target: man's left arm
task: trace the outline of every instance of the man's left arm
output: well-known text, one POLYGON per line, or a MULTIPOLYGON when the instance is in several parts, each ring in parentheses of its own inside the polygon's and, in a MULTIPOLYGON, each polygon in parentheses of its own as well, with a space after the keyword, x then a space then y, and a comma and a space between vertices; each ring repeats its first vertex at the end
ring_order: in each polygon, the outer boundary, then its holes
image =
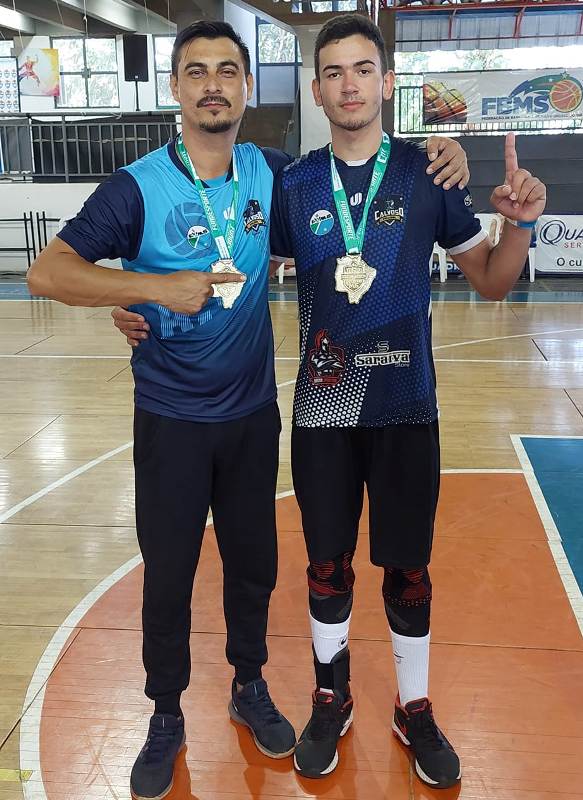
POLYGON ((500 239, 496 247, 484 233, 474 246, 449 248, 452 258, 464 274, 474 289, 487 299, 502 300, 515 284, 524 266, 528 253, 533 226, 543 212, 546 204, 546 187, 541 181, 526 170, 519 168, 515 145, 515 136, 511 133, 506 136, 505 153, 506 174, 504 183, 493 190, 490 200, 495 210, 506 218, 500 239))

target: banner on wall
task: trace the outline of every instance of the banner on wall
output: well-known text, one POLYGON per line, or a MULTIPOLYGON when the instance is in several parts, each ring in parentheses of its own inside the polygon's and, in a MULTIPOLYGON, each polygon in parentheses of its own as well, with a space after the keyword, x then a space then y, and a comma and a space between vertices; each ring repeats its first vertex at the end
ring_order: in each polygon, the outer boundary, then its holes
POLYGON ((28 46, 18 56, 18 80, 20 94, 28 96, 59 96, 60 92, 59 59, 57 49, 49 48, 33 48, 28 46))
POLYGON ((583 215, 570 215, 560 216, 542 215, 539 220, 536 227, 537 241, 535 262, 537 271, 553 273, 583 273, 583 215))
POLYGON ((446 123, 481 123, 493 121, 513 121, 569 119, 575 117, 583 117, 583 69, 561 70, 522 70, 514 71, 431 73, 424 75, 423 94, 423 116, 425 124, 446 123))

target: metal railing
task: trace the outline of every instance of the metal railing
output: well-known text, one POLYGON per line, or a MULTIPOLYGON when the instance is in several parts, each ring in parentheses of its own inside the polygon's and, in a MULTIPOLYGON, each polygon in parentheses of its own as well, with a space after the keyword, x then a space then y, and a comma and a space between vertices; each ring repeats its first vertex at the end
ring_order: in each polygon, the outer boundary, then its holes
MULTIPOLYGON (((566 133, 583 132, 583 117, 564 120, 515 120, 474 123, 461 123, 423 124, 423 73, 403 73, 398 75, 395 96, 395 120, 397 132, 405 136, 419 136, 434 133, 447 135, 452 133, 468 135, 477 134, 488 134, 493 135, 510 131, 534 133, 566 133)), ((501 72, 505 70, 487 70, 487 72, 501 72)))
POLYGON ((100 180, 119 168, 128 164, 162 146, 177 133, 176 122, 173 114, 162 120, 147 113, 142 115, 134 114, 125 119, 122 114, 88 118, 86 114, 43 113, 42 117, 29 114, 0 117, 0 151, 5 174, 30 176, 33 180, 66 181, 100 180))
POLYGON ((5 242, 6 230, 4 226, 8 225, 10 231, 21 237, 20 244, 0 246, 0 255, 26 255, 28 267, 41 251, 48 244, 49 238, 47 223, 58 223, 59 219, 47 216, 45 210, 41 213, 29 211, 23 213, 22 217, 14 218, 0 218, 0 230, 3 234, 2 238, 5 242))

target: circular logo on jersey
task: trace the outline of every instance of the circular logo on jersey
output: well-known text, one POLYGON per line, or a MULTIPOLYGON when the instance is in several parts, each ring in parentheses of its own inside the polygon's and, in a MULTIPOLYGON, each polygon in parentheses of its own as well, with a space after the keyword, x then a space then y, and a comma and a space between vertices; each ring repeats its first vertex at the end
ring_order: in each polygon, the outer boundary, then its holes
POLYGON ((317 210, 312 216, 310 220, 310 228, 313 233, 318 236, 323 236, 327 234, 332 230, 334 223, 333 215, 327 210, 317 210))
POLYGON ((209 234, 209 230, 205 226, 199 225, 195 225, 190 227, 187 233, 187 239, 190 245, 196 250, 200 240, 208 234, 209 234))
POLYGON ((170 210, 165 220, 164 229, 167 243, 177 255, 189 258, 198 257, 212 247, 212 238, 209 232, 206 219, 200 207, 196 203, 188 202, 176 206, 170 210))

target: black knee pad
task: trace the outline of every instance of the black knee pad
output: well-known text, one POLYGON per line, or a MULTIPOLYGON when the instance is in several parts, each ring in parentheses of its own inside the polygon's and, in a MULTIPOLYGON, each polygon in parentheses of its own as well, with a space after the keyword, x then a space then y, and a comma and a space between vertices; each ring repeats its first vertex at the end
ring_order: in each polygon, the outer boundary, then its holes
POLYGON ((353 586, 355 577, 352 565, 353 551, 343 553, 328 561, 318 562, 311 562, 307 570, 309 590, 309 599, 310 611, 313 618, 325 624, 335 624, 345 621, 349 617, 352 608, 353 586))
POLYGON ((386 567, 383 584, 383 595, 387 617, 391 628, 396 633, 404 636, 419 637, 425 636, 429 633, 430 610, 432 595, 432 586, 427 566, 417 570, 403 570, 386 567))

